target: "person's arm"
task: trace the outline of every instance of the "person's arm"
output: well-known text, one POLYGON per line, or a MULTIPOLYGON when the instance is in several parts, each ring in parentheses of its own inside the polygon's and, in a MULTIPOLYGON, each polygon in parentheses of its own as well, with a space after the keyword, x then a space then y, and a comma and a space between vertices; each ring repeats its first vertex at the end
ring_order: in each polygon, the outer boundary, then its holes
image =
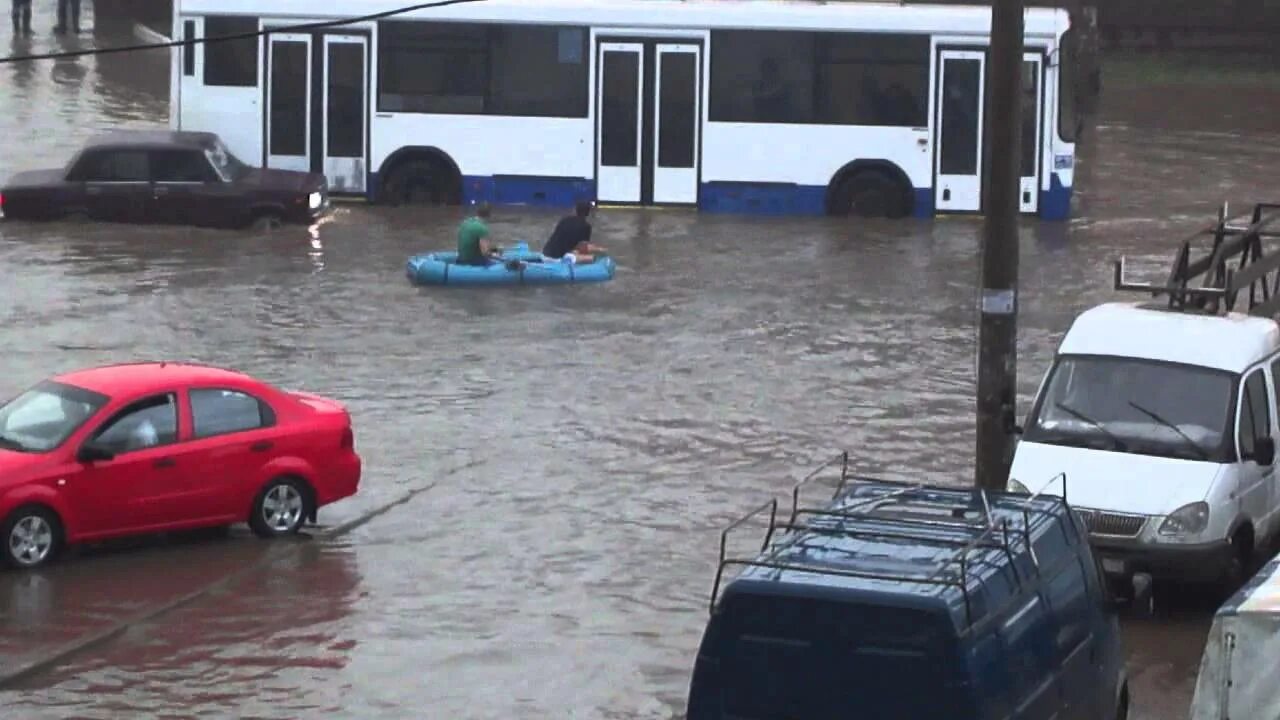
POLYGON ((479 243, 480 252, 484 256, 496 256, 500 254, 493 244, 490 240, 487 227, 485 229, 485 234, 480 238, 479 243))
POLYGON ((591 243, 591 237, 593 230, 593 226, 587 223, 583 241, 582 241, 581 245, 585 248, 584 252, 589 254, 608 251, 605 247, 591 243))

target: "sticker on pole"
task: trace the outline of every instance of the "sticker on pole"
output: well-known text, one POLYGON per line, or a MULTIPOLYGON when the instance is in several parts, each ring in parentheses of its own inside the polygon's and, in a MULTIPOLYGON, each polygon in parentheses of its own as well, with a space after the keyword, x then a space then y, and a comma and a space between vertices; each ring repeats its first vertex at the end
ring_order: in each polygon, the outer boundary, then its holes
POLYGON ((980 309, 983 314, 998 315, 1010 315, 1014 313, 1015 299, 1015 291, 1010 289, 983 289, 980 309))

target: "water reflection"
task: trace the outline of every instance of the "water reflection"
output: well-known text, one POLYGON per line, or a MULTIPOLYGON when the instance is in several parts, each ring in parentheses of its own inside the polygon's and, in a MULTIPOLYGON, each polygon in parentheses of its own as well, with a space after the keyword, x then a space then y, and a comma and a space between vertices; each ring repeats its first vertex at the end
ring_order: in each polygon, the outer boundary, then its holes
MULTIPOLYGON (((237 367, 283 385, 330 394, 349 405, 369 474, 359 497, 333 511, 340 518, 437 479, 441 488, 360 528, 349 547, 307 546, 233 585, 225 593, 76 659, 24 696, 3 698, 15 716, 174 714, 379 717, 551 717, 670 717, 679 713, 702 626, 719 522, 735 510, 788 487, 806 467, 843 447, 855 451, 860 471, 919 481, 968 483, 973 447, 974 321, 981 221, 970 218, 874 223, 814 218, 763 218, 601 208, 594 220, 596 237, 615 252, 620 270, 611 284, 556 288, 412 288, 402 274, 407 255, 451 246, 462 210, 351 207, 314 226, 260 233, 74 224, 0 224, 0 318, 5 350, 0 396, 75 365, 172 356, 237 367)), ((1213 116, 1220 91, 1113 91, 1108 117, 1080 150, 1077 216, 1070 224, 1022 222, 1018 388, 1024 411, 1063 331, 1081 308, 1113 298, 1109 263, 1123 252, 1144 267, 1165 268, 1173 241, 1212 217, 1218 201, 1264 201, 1280 181, 1279 94, 1256 91, 1257 110, 1242 129, 1213 116)), ((0 126, 15 143, 0 158, 4 172, 61 163, 90 129, 118 123, 163 125, 166 67, 129 55, 92 60, 93 83, 14 71, 0 75, 0 97, 25 97, 0 126)), ((65 636, 178 591, 194 577, 249 563, 237 546, 215 544, 209 557, 187 548, 160 564, 140 556, 67 565, 44 579, 0 584, 0 611, 31 624, 32 632, 0 635, 12 647, 65 636)), ((494 237, 541 245, 559 212, 499 208, 494 237)), ((1137 663, 1161 655, 1157 633, 1137 633, 1137 663)), ((1178 635, 1178 658, 1194 657, 1197 631, 1178 635)))
MULTIPOLYGON (((62 86, 67 90, 79 90, 87 73, 86 65, 88 61, 86 56, 59 57, 48 61, 51 65, 50 76, 56 86, 62 86)), ((56 34, 56 52, 68 52, 84 50, 90 46, 79 34, 56 34)))
MULTIPOLYGON (((361 636, 342 629, 342 619, 352 612, 361 578, 355 554, 351 547, 301 539, 292 543, 278 543, 254 565, 241 565, 244 570, 216 589, 212 597, 183 606, 166 615, 163 623, 141 626, 107 645, 99 654, 72 661, 68 666, 20 684, 23 700, 5 705, 25 717, 38 717, 45 696, 39 691, 57 685, 71 685, 88 694, 80 710, 105 709, 126 714, 181 711, 192 707, 219 707, 240 716, 295 718, 300 709, 321 707, 342 692, 338 683, 301 696, 288 689, 318 672, 341 673, 361 647, 361 636), (192 675, 180 683, 172 683, 170 669, 180 667, 192 675), (109 688, 113 691, 104 698, 102 691, 109 688)), ((146 584, 166 583, 163 576, 146 577, 138 572, 135 579, 146 584)), ((73 608, 58 608, 59 614, 75 614, 73 608)))
POLYGON ((103 630, 146 607, 162 605, 259 557, 262 550, 261 544, 210 539, 205 533, 190 533, 166 542, 152 536, 98 547, 38 572, 0 574, 0 617, 5 631, 0 635, 0 668, 39 654, 82 635, 103 630))
MULTIPOLYGON (((16 100, 23 100, 30 91, 35 71, 35 64, 28 62, 14 62, 6 64, 12 75, 12 82, 14 87, 18 92, 11 96, 16 100)), ((30 37, 16 34, 11 38, 10 47, 10 56, 25 56, 33 53, 33 45, 30 37)), ((23 123, 27 122, 27 118, 14 118, 15 121, 23 123)), ((20 102, 15 104, 19 110, 26 104, 20 102)))

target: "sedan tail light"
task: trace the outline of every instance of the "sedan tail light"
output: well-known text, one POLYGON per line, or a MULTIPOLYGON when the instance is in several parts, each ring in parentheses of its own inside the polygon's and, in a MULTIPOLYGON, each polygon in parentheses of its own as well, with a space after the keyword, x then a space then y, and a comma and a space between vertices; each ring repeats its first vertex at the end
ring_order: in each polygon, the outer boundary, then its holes
POLYGON ((342 434, 340 448, 346 450, 354 449, 354 435, 351 428, 347 427, 342 434))

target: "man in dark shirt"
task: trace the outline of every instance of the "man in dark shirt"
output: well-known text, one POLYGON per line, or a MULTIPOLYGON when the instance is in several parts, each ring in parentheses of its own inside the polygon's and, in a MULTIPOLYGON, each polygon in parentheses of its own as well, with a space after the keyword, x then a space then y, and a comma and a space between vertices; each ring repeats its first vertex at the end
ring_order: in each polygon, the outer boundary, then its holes
POLYGON ((552 259, 563 259, 569 262, 587 263, 593 261, 593 253, 606 252, 605 248, 590 243, 592 227, 587 220, 593 205, 587 201, 578 201, 575 208, 575 214, 561 218, 542 251, 543 256, 552 259))

